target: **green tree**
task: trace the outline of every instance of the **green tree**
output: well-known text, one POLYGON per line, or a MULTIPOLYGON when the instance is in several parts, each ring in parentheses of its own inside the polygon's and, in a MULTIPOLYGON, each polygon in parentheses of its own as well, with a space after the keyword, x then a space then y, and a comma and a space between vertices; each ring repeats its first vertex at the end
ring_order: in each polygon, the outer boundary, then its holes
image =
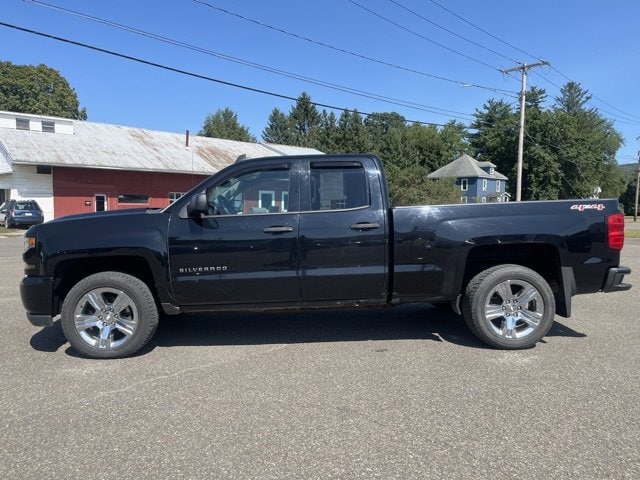
POLYGON ((295 106, 293 106, 289 114, 289 121, 294 132, 296 145, 306 147, 311 147, 314 141, 314 136, 319 126, 320 120, 320 115, 316 107, 312 102, 311 97, 304 91, 298 98, 295 106))
POLYGON ((509 189, 513 195, 515 191, 516 177, 516 167, 518 136, 518 116, 512 109, 510 105, 503 100, 491 99, 483 105, 482 110, 475 110, 475 118, 470 127, 474 132, 468 137, 475 153, 473 157, 480 161, 489 161, 496 165, 497 170, 508 177, 509 189))
POLYGON ((530 200, 561 199, 562 192, 569 186, 563 180, 561 163, 551 140, 552 133, 555 129, 552 112, 543 109, 543 104, 546 99, 545 91, 534 87, 527 95, 526 118, 523 170, 522 195, 524 199, 530 200))
POLYGON ((203 136, 217 138, 248 142, 256 142, 256 138, 250 133, 248 127, 240 124, 236 113, 229 108, 218 109, 214 114, 208 115, 201 130, 198 134, 203 136))
POLYGON ((334 113, 323 110, 320 116, 319 124, 314 136, 313 147, 325 153, 340 153, 340 150, 338 146, 338 135, 337 120, 334 113))
POLYGON ((635 178, 628 183, 624 192, 620 195, 619 200, 620 205, 621 205, 625 215, 634 215, 635 211, 635 202, 636 182, 635 178))
POLYGON ((556 97, 556 110, 565 112, 569 115, 578 115, 584 112, 594 112, 594 109, 585 109, 585 105, 589 102, 592 97, 587 90, 583 89, 579 83, 570 81, 561 88, 560 92, 560 96, 556 97))
POLYGON ((409 139, 409 129, 405 126, 397 126, 389 129, 384 135, 373 139, 375 146, 373 151, 380 157, 392 173, 390 175, 401 175, 403 168, 413 166, 418 164, 418 154, 415 146, 409 139), (393 170, 390 166, 398 167, 393 170))
POLYGON ((262 133, 262 137, 265 142, 269 143, 285 145, 295 145, 295 133, 287 115, 282 112, 278 108, 274 108, 271 113, 268 119, 268 123, 262 133))
POLYGON ((423 167, 417 165, 401 168, 394 165, 389 165, 386 169, 390 197, 392 205, 397 206, 422 205, 451 204, 456 204, 460 202, 459 191, 455 184, 455 179, 450 178, 444 179, 432 180, 427 178, 428 171, 423 167))
POLYGON ((361 116, 357 110, 352 111, 344 110, 341 114, 337 124, 336 137, 336 146, 341 152, 348 153, 366 153, 371 152, 372 146, 361 116))
POLYGON ((437 160, 437 169, 449 163, 459 157, 462 153, 470 150, 470 146, 468 140, 468 132, 464 124, 453 120, 448 122, 439 130, 440 142, 440 146, 437 160))
POLYGON ((407 141, 406 135, 407 125, 405 118, 401 115, 395 112, 376 112, 366 117, 363 121, 369 141, 371 152, 379 156, 386 165, 402 165, 414 158, 412 146, 407 141))
POLYGON ((55 116, 83 120, 87 120, 87 113, 85 108, 80 108, 76 92, 59 72, 43 64, 37 66, 27 65, 17 65, 6 61, 0 63, 0 110, 33 114, 55 116))
POLYGON ((392 129, 401 130, 407 127, 406 119, 401 115, 395 112, 375 112, 365 118, 364 123, 368 133, 373 142, 384 138, 392 129))
POLYGON ((616 164, 615 155, 623 143, 622 137, 614 128, 612 122, 602 117, 596 109, 585 107, 591 96, 575 82, 569 82, 562 89, 553 109, 554 129, 548 133, 562 167, 563 180, 570 186, 570 191, 565 190, 560 198, 577 197, 588 197, 592 195, 595 188, 600 187, 602 191, 601 196, 617 198, 625 191, 627 181, 616 164))

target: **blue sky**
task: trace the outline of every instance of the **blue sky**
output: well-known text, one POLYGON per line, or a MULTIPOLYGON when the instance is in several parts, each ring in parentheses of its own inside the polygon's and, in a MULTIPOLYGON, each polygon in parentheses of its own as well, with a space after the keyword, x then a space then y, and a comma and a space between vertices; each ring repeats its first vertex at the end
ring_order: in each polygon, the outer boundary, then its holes
MULTIPOLYGON (((221 80, 292 97, 306 90, 316 102, 368 112, 397 111, 409 120, 444 123, 453 118, 468 124, 474 111, 491 98, 503 98, 516 104, 520 85, 519 74, 505 76, 497 70, 544 59, 554 67, 533 69, 527 83, 546 89, 550 104, 568 78, 578 82, 594 95, 590 105, 614 121, 626 144, 617 154, 618 163, 636 162, 640 129, 640 97, 637 84, 640 77, 640 2, 625 0, 538 0, 533 3, 509 0, 306 0, 237 1, 227 0, 44 0, 40 1, 2 0, 1 21, 221 80), (47 3, 208 50, 204 53, 155 40, 41 5, 47 3), (342 87, 389 98, 398 105, 280 75, 217 57, 214 53, 342 87), (312 42, 256 24, 247 18, 317 42, 312 42)), ((177 132, 200 130, 207 114, 229 106, 258 139, 274 106, 287 113, 294 102, 170 72, 0 26, 0 59, 20 64, 45 64, 61 72, 74 88, 91 121, 177 132)))

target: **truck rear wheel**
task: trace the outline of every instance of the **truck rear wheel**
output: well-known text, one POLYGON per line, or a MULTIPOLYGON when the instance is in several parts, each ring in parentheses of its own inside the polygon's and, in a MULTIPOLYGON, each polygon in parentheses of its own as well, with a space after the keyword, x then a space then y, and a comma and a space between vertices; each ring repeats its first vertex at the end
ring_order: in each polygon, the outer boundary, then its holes
POLYGON ((475 276, 468 284, 463 301, 463 314, 465 321, 471 330, 480 340, 494 347, 504 349, 522 349, 532 347, 547 334, 553 323, 555 312, 555 298, 547 282, 536 271, 517 265, 500 265, 488 269, 475 276))
POLYGON ((132 355, 145 345, 152 337, 158 325, 158 311, 152 294, 146 284, 136 277, 120 272, 101 272, 82 279, 72 288, 65 299, 62 307, 61 324, 65 336, 73 348, 83 355, 93 358, 119 358, 132 355))

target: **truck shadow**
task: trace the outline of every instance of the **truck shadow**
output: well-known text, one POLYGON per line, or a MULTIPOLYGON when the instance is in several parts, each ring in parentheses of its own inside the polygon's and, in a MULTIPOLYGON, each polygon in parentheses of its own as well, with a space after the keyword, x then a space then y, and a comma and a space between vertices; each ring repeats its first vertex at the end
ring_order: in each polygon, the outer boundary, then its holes
MULTIPOLYGON (((451 343, 466 347, 485 349, 489 348, 471 333, 461 317, 449 310, 426 305, 406 305, 394 308, 333 311, 270 313, 229 313, 201 315, 184 315, 180 317, 164 317, 150 347, 226 345, 280 344, 395 340, 425 340, 451 343)), ((556 321, 547 336, 580 337, 587 336, 556 321)))
POLYGON ((466 346, 482 346, 466 328, 463 321, 453 313, 425 305, 408 305, 395 308, 304 312, 252 313, 220 313, 213 315, 186 315, 176 318, 168 317, 164 318, 152 343, 162 347, 182 345, 234 345, 369 341, 384 340, 410 340, 450 341, 466 346))
MULTIPOLYGON (((451 343, 466 347, 484 349, 489 348, 474 337, 462 319, 451 311, 427 305, 406 305, 395 308, 306 312, 250 313, 244 312, 182 315, 177 317, 163 317, 154 338, 139 354, 143 355, 158 347, 251 345, 394 340, 423 340, 451 343)), ((67 343, 58 320, 52 326, 41 330, 32 336, 30 344, 36 351, 55 352, 67 343)), ((580 337, 586 336, 556 321, 547 336, 580 337)), ((69 348, 65 351, 72 356, 77 355, 73 349, 69 348)))

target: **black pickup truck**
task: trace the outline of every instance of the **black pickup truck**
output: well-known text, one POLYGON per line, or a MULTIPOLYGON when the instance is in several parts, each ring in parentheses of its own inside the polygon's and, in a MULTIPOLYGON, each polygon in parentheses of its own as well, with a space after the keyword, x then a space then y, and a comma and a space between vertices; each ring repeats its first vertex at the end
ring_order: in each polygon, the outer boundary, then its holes
POLYGON ((65 217, 29 228, 25 236, 25 275, 21 283, 21 297, 31 324, 48 327, 59 314, 65 337, 79 353, 96 358, 114 358, 132 355, 148 342, 156 330, 160 310, 166 315, 233 310, 352 308, 391 306, 409 302, 450 304, 479 339, 496 348, 515 349, 533 347, 550 329, 555 315, 570 316, 572 295, 630 289, 623 279, 631 270, 618 264, 624 241, 624 219, 615 200, 584 200, 407 207, 391 208, 381 161, 373 155, 310 156, 264 158, 240 161, 220 171, 163 210, 123 210, 65 217))

